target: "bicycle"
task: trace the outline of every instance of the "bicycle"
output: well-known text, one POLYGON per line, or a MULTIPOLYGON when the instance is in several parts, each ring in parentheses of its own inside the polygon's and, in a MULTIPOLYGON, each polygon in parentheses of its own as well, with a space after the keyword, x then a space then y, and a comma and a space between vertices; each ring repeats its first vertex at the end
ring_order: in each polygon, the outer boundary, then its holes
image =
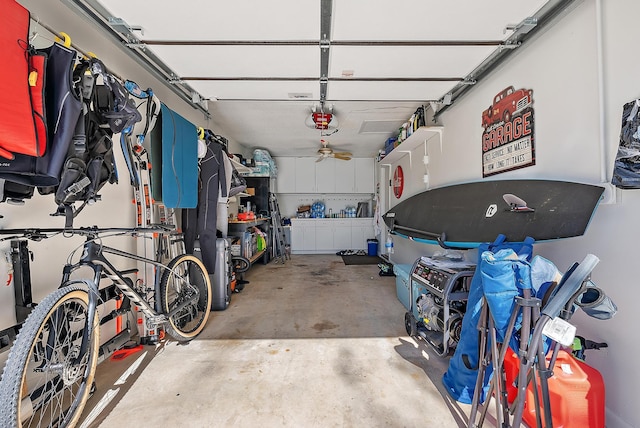
POLYGON ((7 239, 28 239, 37 241, 61 234, 65 236, 80 235, 87 237, 85 242, 71 252, 64 267, 60 287, 45 297, 32 311, 25 321, 10 351, 0 383, 0 422, 2 426, 19 427, 72 427, 78 422, 92 387, 99 351, 99 316, 97 308, 101 301, 99 285, 101 279, 110 279, 122 295, 143 312, 150 327, 164 327, 167 333, 180 342, 191 340, 202 331, 209 317, 212 296, 210 280, 206 269, 199 259, 189 254, 178 255, 166 264, 102 244, 102 238, 122 235, 139 236, 146 233, 167 233, 169 229, 162 227, 140 228, 99 228, 95 227, 74 229, 28 229, 0 230, 0 234, 16 236, 7 239), (107 255, 121 257, 151 264, 161 273, 158 288, 160 295, 153 306, 144 290, 137 289, 133 281, 125 276, 137 270, 120 271, 107 259, 107 255), (71 274, 84 266, 93 270, 93 279, 72 279, 71 274), (71 261, 80 248, 83 252, 77 262, 71 261))

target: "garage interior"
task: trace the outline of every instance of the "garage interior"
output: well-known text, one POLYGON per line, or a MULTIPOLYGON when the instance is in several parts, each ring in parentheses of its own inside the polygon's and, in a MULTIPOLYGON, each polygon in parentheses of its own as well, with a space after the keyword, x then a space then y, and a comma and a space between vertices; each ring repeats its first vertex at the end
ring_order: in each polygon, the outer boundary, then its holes
MULTIPOLYGON (((224 310, 212 311, 205 331, 186 345, 169 338, 119 360, 98 364, 96 386, 77 426, 112 428, 121 424, 199 426, 468 426, 471 408, 452 399, 441 382, 451 356, 440 356, 429 343, 406 334, 405 307, 397 292, 398 277, 384 276, 379 265, 345 265, 337 250, 370 251, 373 238, 380 263, 410 267, 419 257, 443 254, 440 246, 392 236, 393 252, 387 253, 388 227, 376 218, 412 196, 430 190, 461 183, 509 179, 550 179, 602 186, 604 194, 584 236, 536 243, 534 252, 554 262, 562 272, 589 253, 601 259, 591 278, 619 306, 615 318, 602 322, 577 311, 572 321, 580 335, 609 347, 587 353, 586 363, 601 372, 606 386, 606 428, 640 427, 640 417, 633 409, 633 391, 640 378, 633 359, 640 345, 629 338, 629 330, 639 319, 629 292, 635 283, 636 215, 640 199, 633 190, 617 188, 611 182, 620 139, 621 107, 638 97, 637 72, 640 61, 632 55, 635 23, 640 7, 630 0, 613 3, 600 0, 462 1, 280 0, 274 3, 193 1, 184 3, 110 0, 16 1, 31 12, 30 44, 46 47, 68 33, 72 47, 82 55, 95 54, 116 77, 152 89, 162 102, 190 122, 224 138, 240 172, 250 184, 266 178, 268 191, 277 195, 281 217, 291 220, 290 259, 257 259, 240 278, 248 282, 224 310), (530 164, 491 176, 481 168, 484 115, 510 88, 528 90, 535 113, 535 146, 530 164), (426 113, 418 144, 393 143, 420 109, 426 113), (254 173, 256 150, 270 153, 278 172, 254 173), (304 210, 320 200, 331 219, 304 218, 304 210), (344 209, 366 205, 365 218, 348 219, 344 209), (301 238, 311 223, 316 237, 311 244, 301 238), (404 187, 397 193, 397 168, 404 170, 404 187), (334 245, 320 246, 321 238, 332 237, 334 245), (337 241, 345 229, 354 239, 337 241)), ((134 227, 137 212, 120 147, 114 149, 120 180, 102 189, 102 200, 85 208, 74 221, 74 226, 134 227)), ((56 289, 59 273, 69 253, 81 240, 59 238, 29 243, 34 303, 56 289)), ((0 229, 62 227, 63 219, 49 215, 56 209, 50 197, 36 194, 22 206, 0 203, 0 229)), ((17 329, 13 290, 4 286, 0 331, 17 329)), ((242 195, 228 200, 231 217, 254 208, 258 197, 242 195)), ((466 261, 478 261, 477 249, 461 251, 466 261)), ((495 409, 490 407, 485 426, 496 426, 495 409)), ((123 248, 138 251, 135 240, 122 239, 123 248)), ((3 365, 9 349, 3 337, 0 361, 3 365)), ((102 327, 104 340, 114 335, 114 326, 102 327)), ((0 273, 12 274, 9 261, 0 273)), ((10 254, 8 240, 0 249, 10 254)))

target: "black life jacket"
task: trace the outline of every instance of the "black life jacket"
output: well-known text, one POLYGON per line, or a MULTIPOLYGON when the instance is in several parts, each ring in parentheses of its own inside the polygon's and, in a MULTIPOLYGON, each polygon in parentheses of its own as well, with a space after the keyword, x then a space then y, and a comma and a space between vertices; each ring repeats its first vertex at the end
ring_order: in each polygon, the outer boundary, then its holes
POLYGON ((141 118, 134 105, 132 110, 128 94, 116 78, 107 71, 101 61, 93 58, 81 60, 74 70, 74 80, 80 88, 82 94, 83 114, 77 124, 74 135, 66 156, 60 177, 59 185, 54 188, 39 188, 39 192, 44 194, 54 192, 58 209, 53 215, 62 215, 66 216, 65 227, 71 227, 73 218, 88 204, 92 204, 100 199, 98 192, 107 183, 117 183, 117 173, 113 151, 112 137, 114 132, 122 132, 141 118), (76 202, 80 203, 79 207, 74 206, 76 202))

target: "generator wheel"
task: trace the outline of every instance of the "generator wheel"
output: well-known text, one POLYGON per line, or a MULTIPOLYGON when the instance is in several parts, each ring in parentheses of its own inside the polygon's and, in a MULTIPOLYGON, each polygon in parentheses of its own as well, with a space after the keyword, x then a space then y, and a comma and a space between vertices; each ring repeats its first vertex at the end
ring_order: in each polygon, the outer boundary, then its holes
POLYGON ((416 320, 412 313, 410 312, 406 312, 405 315, 405 327, 406 331, 409 336, 414 337, 417 335, 417 325, 416 320))

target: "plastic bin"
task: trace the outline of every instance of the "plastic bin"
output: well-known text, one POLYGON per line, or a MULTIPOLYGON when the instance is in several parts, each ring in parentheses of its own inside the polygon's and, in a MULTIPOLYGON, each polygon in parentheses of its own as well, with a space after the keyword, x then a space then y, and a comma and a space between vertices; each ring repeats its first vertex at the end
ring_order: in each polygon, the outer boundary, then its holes
POLYGON ((409 293, 410 281, 409 276, 413 265, 409 264, 396 264, 393 268, 394 273, 396 276, 396 286, 397 296, 398 300, 402 303, 407 310, 409 310, 411 305, 410 298, 410 291, 409 293))
POLYGON ((371 256, 377 256, 378 252, 378 240, 376 239, 368 239, 367 241, 368 251, 368 255, 371 256))

